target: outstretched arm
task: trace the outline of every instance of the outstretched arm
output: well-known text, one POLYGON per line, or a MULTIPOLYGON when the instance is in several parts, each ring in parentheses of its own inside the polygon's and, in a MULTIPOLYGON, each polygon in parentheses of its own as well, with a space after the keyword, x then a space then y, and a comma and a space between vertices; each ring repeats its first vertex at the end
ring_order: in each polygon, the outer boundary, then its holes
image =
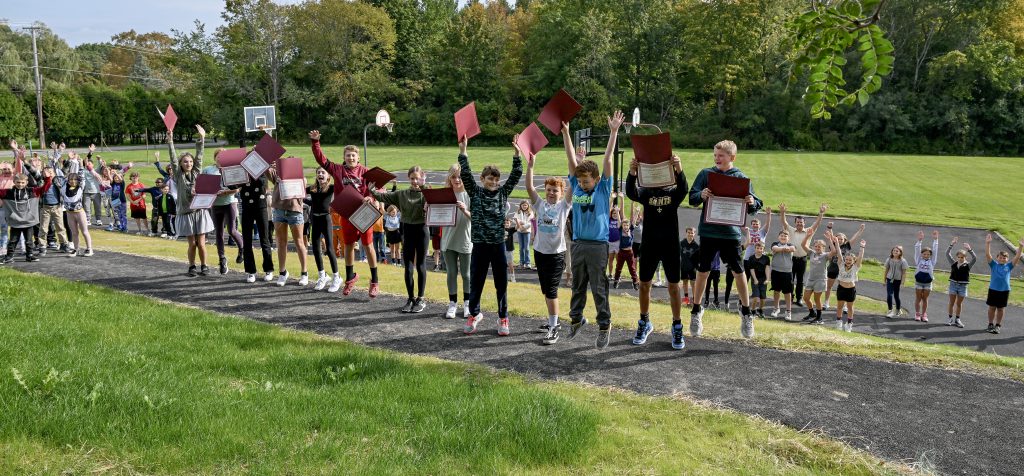
POLYGON ((808 236, 814 235, 817 229, 821 223, 823 219, 824 214, 827 209, 827 204, 822 203, 819 208, 819 213, 815 222, 809 229, 808 236))
POLYGON ((467 145, 468 140, 464 138, 459 144, 460 149, 460 153, 458 157, 458 162, 460 166, 460 175, 463 185, 467 192, 471 195, 475 194, 479 187, 472 173, 467 154, 467 145))
POLYGON ((569 124, 563 121, 561 130, 565 152, 566 152, 568 167, 568 175, 574 175, 577 164, 576 158, 569 129, 569 124))
POLYGON ((861 223, 858 229, 858 230, 849 240, 851 243, 856 242, 860 239, 864 232, 866 227, 864 223, 861 223))
POLYGON ((990 263, 993 259, 991 253, 991 249, 992 235, 987 233, 985 244, 985 250, 986 262, 990 263))
POLYGON ((608 119, 610 134, 605 153, 602 174, 602 178, 611 176, 613 169, 613 162, 616 145, 617 137, 619 129, 624 121, 624 115, 620 110, 616 110, 608 119))
POLYGON ((1017 266, 1020 262, 1024 254, 1024 238, 1019 243, 1016 253, 1012 261, 1013 266, 1017 266))
POLYGON ((202 126, 198 125, 195 126, 199 134, 196 143, 196 153, 195 160, 196 164, 195 167, 197 170, 201 170, 203 165, 203 160, 205 145, 205 139, 206 131, 202 126))
POLYGON ((527 165, 525 177, 526 183, 526 189, 531 201, 536 202, 540 199, 534 185, 534 163, 535 157, 527 157, 527 165))
POLYGON ((866 247, 866 241, 861 239, 860 244, 860 251, 857 259, 857 263, 858 265, 864 262, 863 261, 863 260, 866 247))
POLYGON ((512 169, 502 188, 504 195, 508 196, 513 192, 521 177, 523 172, 521 158, 521 152, 517 144, 518 135, 513 139, 514 152, 512 169))

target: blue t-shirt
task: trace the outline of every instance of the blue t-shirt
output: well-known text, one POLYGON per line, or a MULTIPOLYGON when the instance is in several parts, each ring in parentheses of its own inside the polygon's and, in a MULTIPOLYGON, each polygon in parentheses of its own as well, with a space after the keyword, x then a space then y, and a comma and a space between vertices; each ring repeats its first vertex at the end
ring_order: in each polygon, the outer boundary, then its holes
POLYGON ((608 241, 611 243, 620 241, 621 231, 619 221, 618 219, 609 217, 609 232, 608 241))
POLYGON ((569 176, 568 179, 573 192, 572 203, 572 224, 574 240, 579 240, 607 242, 609 234, 610 199, 612 182, 610 177, 602 177, 591 192, 586 192, 580 187, 576 176, 569 176))
POLYGON ((995 291, 1010 291, 1010 275, 1014 265, 1010 261, 1004 264, 1000 264, 993 259, 989 264, 991 269, 990 288, 995 291))

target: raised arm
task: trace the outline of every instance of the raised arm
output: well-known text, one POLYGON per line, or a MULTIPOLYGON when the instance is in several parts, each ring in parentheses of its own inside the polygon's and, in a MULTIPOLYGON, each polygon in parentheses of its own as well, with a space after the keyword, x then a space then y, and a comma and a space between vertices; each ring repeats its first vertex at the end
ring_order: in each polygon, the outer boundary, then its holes
POLYGON ((805 236, 801 243, 801 247, 806 253, 810 253, 811 251, 809 244, 810 240, 813 239, 813 232, 808 232, 805 236))
POLYGON ((575 152, 572 142, 568 123, 564 122, 563 121, 561 130, 565 152, 567 157, 568 171, 568 175, 574 175, 577 164, 575 152))
POLYGON ((964 246, 970 256, 969 263, 969 267, 974 267, 972 266, 976 263, 977 257, 976 253, 972 249, 969 244, 965 243, 964 246))
POLYGON ((856 242, 860 239, 863 234, 865 230, 866 226, 863 222, 859 226, 858 231, 848 240, 852 243, 856 242))
POLYGON ((534 163, 535 157, 527 157, 527 165, 525 177, 526 183, 526 189, 531 201, 535 202, 539 201, 539 196, 535 188, 534 181, 534 163))
POLYGON ((953 256, 952 250, 954 246, 958 241, 958 237, 954 237, 949 245, 947 249, 946 256, 950 265, 953 265, 956 261, 953 256))
POLYGON ((671 195, 674 203, 681 203, 686 197, 688 190, 685 174, 682 168, 680 159, 677 155, 673 155, 672 158, 673 166, 676 176, 676 188, 672 190, 671 195))
POLYGON ((863 260, 866 247, 866 242, 865 240, 861 240, 859 244, 860 244, 860 250, 857 259, 856 263, 859 265, 863 263, 863 260))
POLYGON ((611 176, 613 169, 613 162, 616 145, 617 137, 619 129, 624 121, 624 115, 620 110, 616 110, 608 119, 609 131, 609 138, 605 153, 602 172, 602 179, 611 176))
POLYGON ((923 230, 918 232, 917 240, 915 244, 915 250, 914 254, 915 262, 915 266, 919 265, 921 258, 921 253, 924 236, 923 230))
POLYGON ((502 187, 503 194, 507 196, 511 195, 522 176, 523 172, 521 157, 521 152, 516 142, 517 137, 513 140, 514 152, 512 169, 508 177, 502 187))
POLYGON ((331 173, 330 169, 332 164, 323 152, 320 142, 321 134, 318 130, 311 130, 308 135, 311 141, 311 146, 314 157, 319 166, 329 173, 331 173))
POLYGON ((808 236, 814 235, 817 229, 821 223, 823 219, 824 214, 827 209, 827 204, 822 203, 819 208, 819 212, 817 218, 815 222, 808 230, 808 236))
POLYGON ((625 194, 628 199, 634 202, 642 202, 640 191, 637 186, 638 160, 634 157, 631 161, 626 180, 625 194))
POLYGON ((1013 266, 1017 266, 1020 262, 1024 253, 1024 239, 1022 239, 1018 244, 1017 250, 1015 255, 1012 261, 1013 266))
MULTIPOLYGON (((788 232, 790 231, 790 226, 786 218, 786 207, 785 203, 780 203, 778 207, 779 211, 779 216, 784 230, 788 232)), ((770 220, 770 214, 769 217, 770 220)))
POLYGON ((467 155, 467 140, 463 139, 459 144, 460 149, 460 153, 458 157, 458 162, 460 166, 460 177, 464 187, 471 196, 475 194, 479 187, 473 175, 467 155))
POLYGON ((991 263, 993 259, 991 253, 991 249, 992 235, 987 233, 985 244, 985 250, 986 262, 991 263))
POLYGON ((764 236, 768 238, 769 234, 772 222, 772 212, 770 207, 765 207, 766 217, 766 224, 764 228, 764 236))
POLYGON ((197 139, 196 145, 195 166, 196 170, 202 170, 203 165, 203 161, 205 146, 205 139, 206 131, 202 126, 197 124, 195 126, 198 132, 199 136, 197 139))

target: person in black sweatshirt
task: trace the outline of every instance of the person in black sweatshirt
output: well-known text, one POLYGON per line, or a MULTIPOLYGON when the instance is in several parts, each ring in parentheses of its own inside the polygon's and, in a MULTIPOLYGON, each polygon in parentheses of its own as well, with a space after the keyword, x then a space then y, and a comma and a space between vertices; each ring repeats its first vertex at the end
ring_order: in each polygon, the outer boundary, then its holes
POLYGON ((314 289, 319 291, 330 285, 328 292, 333 293, 339 290, 343 282, 338 270, 337 258, 334 252, 333 237, 333 229, 330 206, 334 196, 334 186, 331 182, 331 177, 322 167, 316 170, 316 181, 306 189, 307 196, 306 201, 310 207, 312 250, 319 276, 314 289), (322 254, 328 257, 333 275, 333 279, 328 277, 324 268, 322 254), (320 245, 323 241, 325 246, 320 245))
POLYGON ((256 281, 256 265, 253 250, 253 232, 257 229, 262 253, 262 267, 264 274, 264 281, 268 282, 273 280, 274 265, 271 250, 271 234, 269 230, 267 214, 267 181, 265 173, 258 178, 252 178, 239 189, 238 198, 241 205, 241 222, 243 245, 243 260, 245 271, 247 275, 247 282, 252 283, 256 281))

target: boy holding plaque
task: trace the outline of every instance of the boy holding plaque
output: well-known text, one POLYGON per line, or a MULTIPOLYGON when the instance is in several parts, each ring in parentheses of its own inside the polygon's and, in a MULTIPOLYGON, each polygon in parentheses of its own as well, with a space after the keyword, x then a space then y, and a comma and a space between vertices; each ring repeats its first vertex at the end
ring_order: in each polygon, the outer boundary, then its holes
MULTIPOLYGON (((704 289, 714 256, 718 252, 722 261, 734 275, 741 304, 741 335, 745 338, 752 338, 754 334, 753 321, 749 306, 749 296, 739 251, 741 240, 740 227, 744 225, 745 213, 756 213, 763 205, 754 193, 752 185, 741 171, 733 166, 737 153, 737 148, 734 142, 725 139, 714 146, 714 166, 701 170, 695 178, 689 193, 689 204, 694 207, 703 205, 698 230, 700 245, 698 264, 697 289, 704 289), (737 180, 746 181, 746 195, 738 200, 727 196, 717 197, 708 184, 712 175, 726 184, 735 184, 737 180), (714 202, 714 210, 710 210, 714 202)), ((702 323, 703 309, 698 301, 692 306, 690 327, 691 335, 699 336, 703 329, 702 323)), ((736 191, 725 188, 719 193, 736 191)))
MULTIPOLYGON (((388 192, 379 192, 370 188, 371 196, 364 199, 368 204, 373 198, 386 205, 397 206, 401 213, 401 221, 403 225, 403 247, 402 256, 405 268, 404 276, 408 299, 401 311, 405 313, 420 313, 426 308, 424 297, 427 274, 426 265, 427 244, 429 236, 425 220, 425 200, 421 189, 425 181, 425 174, 419 166, 413 166, 408 170, 409 188, 388 192), (414 296, 414 272, 418 282, 417 292, 414 296)), ((372 248, 367 251, 367 260, 375 259, 376 255, 372 248)), ((367 230, 372 230, 372 224, 367 230)))

